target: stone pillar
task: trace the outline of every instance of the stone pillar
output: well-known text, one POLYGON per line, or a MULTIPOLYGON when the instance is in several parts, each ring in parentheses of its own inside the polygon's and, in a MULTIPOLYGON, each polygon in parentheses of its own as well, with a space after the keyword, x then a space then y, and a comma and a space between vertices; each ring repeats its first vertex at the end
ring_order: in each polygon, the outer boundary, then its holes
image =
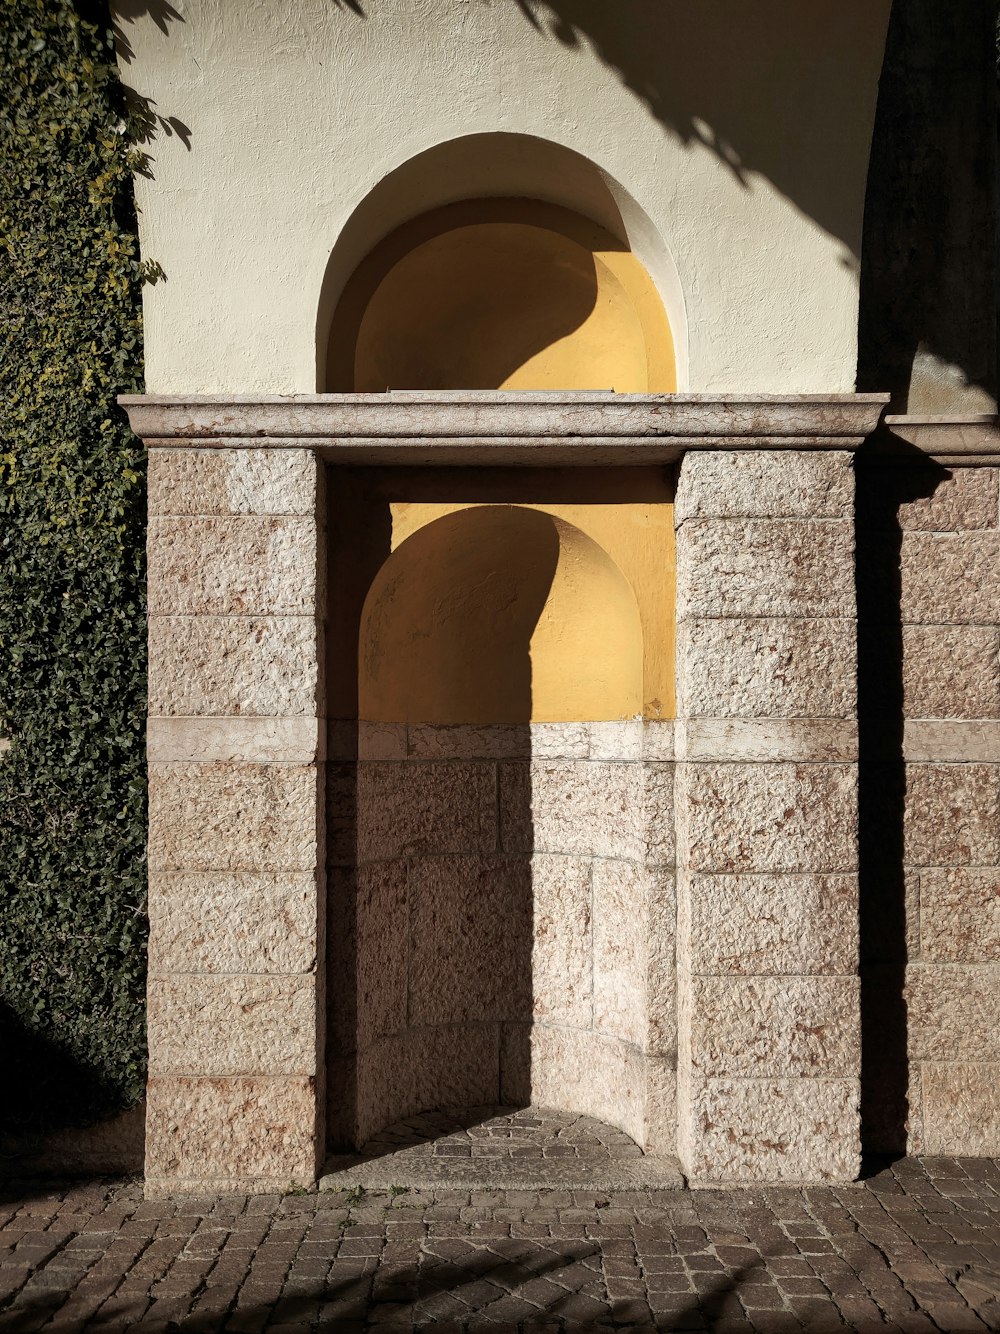
POLYGON ((323 766, 325 739, 321 672, 323 537, 321 464, 309 449, 152 448, 149 457, 149 1067, 145 1186, 150 1196, 173 1191, 266 1191, 314 1181, 324 1148, 322 1105, 324 987, 323 766))
POLYGON ((677 859, 678 887, 678 1140, 682 1166, 692 1183, 849 1180, 859 1172, 859 1006, 858 989, 856 640, 852 466, 847 452, 689 452, 682 463, 676 506, 678 586, 677 859))

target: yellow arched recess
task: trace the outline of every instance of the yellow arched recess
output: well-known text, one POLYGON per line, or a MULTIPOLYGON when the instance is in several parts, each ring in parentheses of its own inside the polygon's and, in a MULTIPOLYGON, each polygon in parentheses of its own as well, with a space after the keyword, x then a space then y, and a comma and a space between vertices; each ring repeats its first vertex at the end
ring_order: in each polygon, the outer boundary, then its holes
POLYGON ((427 524, 398 546, 377 575, 365 602, 360 629, 359 712, 363 720, 407 723, 484 724, 624 719, 641 713, 643 678, 642 630, 636 597, 624 575, 600 546, 572 524, 536 509, 488 505, 452 512, 427 524))
POLYGON ((618 392, 672 392, 676 387, 673 341, 663 304, 647 271, 625 245, 605 230, 564 208, 531 200, 499 199, 462 202, 437 209, 406 223, 377 245, 348 283, 335 315, 330 344, 329 388, 337 391, 380 392, 387 390, 614 390, 618 392))

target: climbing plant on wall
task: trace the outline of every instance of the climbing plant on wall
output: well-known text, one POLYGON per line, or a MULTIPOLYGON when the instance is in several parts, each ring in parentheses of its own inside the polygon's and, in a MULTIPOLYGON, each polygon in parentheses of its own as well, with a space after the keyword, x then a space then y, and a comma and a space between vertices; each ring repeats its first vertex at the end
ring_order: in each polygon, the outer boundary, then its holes
POLYGON ((4 1073, 0 1123, 7 1130, 82 1123, 137 1101, 144 1081, 145 815, 143 740, 145 685, 143 453, 114 400, 117 393, 142 389, 141 286, 157 274, 139 259, 131 172, 142 167, 143 116, 128 112, 116 69, 108 13, 66 0, 0 0, 0 591, 0 733, 10 744, 0 759, 0 1058, 4 1073))

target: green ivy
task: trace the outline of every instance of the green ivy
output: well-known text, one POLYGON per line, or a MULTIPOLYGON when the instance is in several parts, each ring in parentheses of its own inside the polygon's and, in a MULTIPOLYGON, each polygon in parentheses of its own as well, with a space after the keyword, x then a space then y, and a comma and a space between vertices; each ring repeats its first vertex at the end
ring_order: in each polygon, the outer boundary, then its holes
POLYGON ((144 458, 114 399, 142 388, 141 287, 157 274, 140 261, 131 176, 145 164, 139 145, 147 130, 141 108, 129 114, 117 72, 108 12, 60 0, 0 0, 0 558, 0 732, 11 744, 0 760, 0 1058, 4 1073, 0 1123, 6 1130, 82 1124, 138 1101, 144 1084, 145 864, 144 717, 145 713, 144 458))

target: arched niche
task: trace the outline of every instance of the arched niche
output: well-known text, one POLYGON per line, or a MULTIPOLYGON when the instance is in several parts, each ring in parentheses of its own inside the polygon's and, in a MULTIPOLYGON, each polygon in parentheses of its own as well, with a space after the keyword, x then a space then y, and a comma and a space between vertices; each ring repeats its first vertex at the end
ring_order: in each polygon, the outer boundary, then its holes
POLYGON ((637 600, 625 576, 599 544, 568 522, 528 507, 483 505, 446 515, 419 529, 393 552, 375 579, 362 614, 359 653, 359 715, 364 721, 415 724, 494 724, 628 719, 642 713, 643 673, 642 631, 637 600))
MULTIPOLYGON (((687 329, 679 277, 668 247, 638 203, 600 166, 562 145, 522 134, 472 134, 436 145, 397 166, 362 199, 334 244, 322 287, 317 314, 317 383, 322 390, 348 392, 358 388, 500 388, 498 383, 385 385, 354 376, 354 343, 366 304, 390 271, 413 250, 426 247, 407 264, 410 279, 421 263, 430 270, 425 289, 438 297, 461 286, 457 281, 433 282, 434 263, 444 275, 472 272, 490 294, 489 279, 510 272, 519 243, 524 261, 515 289, 535 291, 531 276, 548 258, 577 271, 575 285, 567 274, 548 305, 555 340, 576 334, 582 318, 588 338, 614 326, 615 356, 603 364, 589 357, 589 374, 580 375, 581 349, 567 349, 577 383, 566 383, 557 360, 536 366, 507 388, 627 388, 664 393, 687 384, 687 329), (638 341, 630 320, 637 320, 651 365, 640 377, 618 344, 638 341), (490 228, 492 232, 449 237, 463 255, 443 237, 464 227, 490 228), (609 300, 620 316, 631 305, 631 318, 614 324, 604 307, 609 300)), ((384 295, 387 307, 400 290, 408 292, 397 315, 416 304, 415 284, 405 285, 397 273, 384 295)), ((437 327, 447 327, 446 303, 437 327)))

